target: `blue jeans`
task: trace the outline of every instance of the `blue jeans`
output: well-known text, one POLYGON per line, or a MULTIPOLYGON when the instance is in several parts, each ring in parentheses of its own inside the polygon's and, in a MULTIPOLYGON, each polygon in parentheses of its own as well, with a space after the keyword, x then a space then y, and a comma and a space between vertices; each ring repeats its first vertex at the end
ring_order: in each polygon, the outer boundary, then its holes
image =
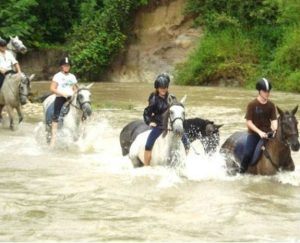
POLYGON ((254 153, 255 149, 257 145, 260 140, 260 136, 257 134, 249 134, 247 138, 246 143, 244 149, 244 157, 242 161, 241 160, 241 165, 240 172, 243 173, 246 171, 254 153))
MULTIPOLYGON (((157 127, 153 127, 148 137, 146 142, 145 149, 147 151, 151 151, 156 140, 162 133, 163 131, 163 129, 157 127)), ((186 150, 188 150, 190 147, 190 143, 186 134, 184 133, 182 137, 182 141, 186 150)))

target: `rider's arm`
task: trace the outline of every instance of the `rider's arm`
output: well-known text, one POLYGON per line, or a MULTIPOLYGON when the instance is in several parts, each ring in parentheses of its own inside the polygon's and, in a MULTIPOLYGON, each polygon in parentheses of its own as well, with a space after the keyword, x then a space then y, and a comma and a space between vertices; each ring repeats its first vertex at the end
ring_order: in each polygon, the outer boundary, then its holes
POLYGON ((258 129, 256 125, 255 127, 255 124, 251 121, 253 120, 248 120, 247 119, 246 124, 248 128, 249 129, 253 131, 258 134, 261 138, 267 138, 267 134, 259 129, 259 127, 258 129))
POLYGON ((59 96, 67 97, 65 96, 67 95, 62 92, 59 92, 57 88, 58 87, 58 83, 52 80, 50 87, 50 91, 55 94, 59 96))
POLYGON ((150 95, 149 100, 148 98, 149 104, 144 110, 143 116, 144 118, 144 122, 149 126, 152 121, 152 115, 154 110, 155 102, 155 97, 154 95, 150 95))
POLYGON ((272 131, 276 131, 278 127, 278 121, 276 120, 272 120, 271 123, 271 127, 272 131))
POLYGON ((16 69, 17 73, 21 73, 21 69, 19 63, 15 63, 14 65, 16 69))

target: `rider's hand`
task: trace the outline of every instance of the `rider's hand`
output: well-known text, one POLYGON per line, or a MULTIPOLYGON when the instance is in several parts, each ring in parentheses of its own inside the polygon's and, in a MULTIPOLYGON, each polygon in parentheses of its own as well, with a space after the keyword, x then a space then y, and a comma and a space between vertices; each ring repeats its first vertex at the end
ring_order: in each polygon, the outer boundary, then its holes
POLYGON ((261 131, 258 133, 261 138, 268 138, 268 137, 267 133, 266 133, 262 131, 261 131))
POLYGON ((152 127, 156 127, 158 125, 154 122, 150 122, 149 126, 152 127))

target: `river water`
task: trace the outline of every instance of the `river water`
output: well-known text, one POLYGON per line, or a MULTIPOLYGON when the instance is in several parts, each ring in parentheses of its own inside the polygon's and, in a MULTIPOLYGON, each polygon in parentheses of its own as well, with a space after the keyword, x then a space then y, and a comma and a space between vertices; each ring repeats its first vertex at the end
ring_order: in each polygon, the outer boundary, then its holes
MULTIPOLYGON (((114 83, 97 83, 92 88, 93 117, 86 123, 86 136, 75 144, 72 148, 51 150, 46 146, 42 123, 43 117, 41 104, 28 104, 24 106, 25 121, 13 132, 8 129, 7 115, 0 127, 0 209, 0 241, 122 241, 177 242, 256 241, 264 242, 285 241, 300 241, 300 153, 291 153, 297 167, 294 172, 281 173, 275 176, 260 176, 240 175, 232 177, 226 175, 223 157, 217 153, 211 157, 205 156, 200 143, 196 141, 193 145, 200 155, 191 150, 187 159, 186 177, 181 177, 168 168, 155 167, 133 169, 128 158, 122 156, 119 144, 119 132, 128 122, 141 117, 149 94, 152 90, 152 84, 114 83)), ((224 88, 171 86, 170 92, 180 98, 187 93, 186 112, 188 118, 197 117, 209 119, 224 125, 221 129, 221 145, 232 132, 245 129, 244 114, 247 103, 256 96, 256 91, 224 88)), ((270 98, 283 110, 290 110, 298 104, 300 96, 296 94, 278 92, 274 91, 270 98)), ((33 90, 45 91, 50 83, 33 83, 33 90)))

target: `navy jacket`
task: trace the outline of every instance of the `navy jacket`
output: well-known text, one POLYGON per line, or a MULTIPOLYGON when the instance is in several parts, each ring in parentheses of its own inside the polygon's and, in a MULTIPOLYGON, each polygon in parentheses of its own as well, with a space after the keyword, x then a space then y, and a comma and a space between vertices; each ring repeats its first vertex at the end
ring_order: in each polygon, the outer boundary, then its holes
POLYGON ((158 95, 154 93, 153 93, 149 96, 148 100, 149 104, 144 110, 144 114, 143 115, 145 123, 148 125, 152 122, 155 122, 159 128, 162 128, 163 122, 162 118, 162 114, 168 109, 170 103, 174 101, 176 101, 176 97, 172 95, 168 94, 167 94, 165 98, 163 98, 158 95))

